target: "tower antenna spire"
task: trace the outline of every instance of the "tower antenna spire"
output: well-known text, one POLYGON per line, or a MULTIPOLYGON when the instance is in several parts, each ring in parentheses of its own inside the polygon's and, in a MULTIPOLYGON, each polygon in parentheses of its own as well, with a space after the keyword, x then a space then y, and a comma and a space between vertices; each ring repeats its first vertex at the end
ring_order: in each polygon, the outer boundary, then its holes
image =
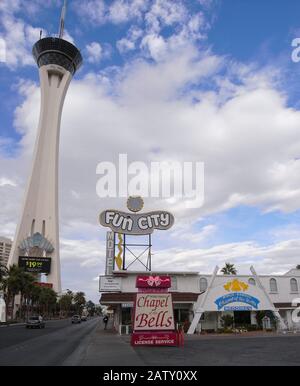
POLYGON ((61 14, 59 30, 59 38, 62 39, 64 33, 64 29, 65 19, 67 7, 67 0, 64 0, 64 3, 61 14))

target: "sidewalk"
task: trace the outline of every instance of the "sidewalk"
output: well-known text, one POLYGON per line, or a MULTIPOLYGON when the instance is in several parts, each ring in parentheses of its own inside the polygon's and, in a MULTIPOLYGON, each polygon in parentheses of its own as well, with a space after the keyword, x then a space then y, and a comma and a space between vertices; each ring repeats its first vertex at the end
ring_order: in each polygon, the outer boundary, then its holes
POLYGON ((80 362, 80 366, 142 366, 144 363, 131 346, 124 338, 113 331, 110 324, 108 325, 108 329, 104 331, 104 326, 101 321, 92 336, 83 356, 80 362))
POLYGON ((282 332, 278 332, 253 331, 253 332, 237 333, 219 334, 215 333, 203 334, 185 335, 185 340, 201 340, 224 339, 235 339, 250 338, 248 339, 255 338, 271 338, 278 337, 295 336, 299 336, 300 334, 298 332, 288 331, 282 332))
MULTIPOLYGON (((8 327, 21 326, 25 326, 26 324, 26 322, 15 322, 17 323, 0 324, 0 328, 8 327)), ((64 320, 70 319, 69 317, 67 318, 58 318, 44 319, 44 321, 48 323, 48 322, 64 320)))
POLYGON ((1 323, 0 328, 8 327, 21 326, 23 325, 23 326, 27 323, 23 322, 19 322, 17 323, 6 324, 2 324, 1 323))

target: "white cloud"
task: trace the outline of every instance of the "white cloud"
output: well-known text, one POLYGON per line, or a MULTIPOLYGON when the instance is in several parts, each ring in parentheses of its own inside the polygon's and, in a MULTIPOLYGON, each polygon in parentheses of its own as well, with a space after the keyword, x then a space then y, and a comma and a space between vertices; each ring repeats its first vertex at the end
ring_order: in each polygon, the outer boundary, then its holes
POLYGON ((189 246, 188 248, 172 248, 155 252, 156 262, 153 258, 153 269, 169 269, 171 268, 176 271, 194 270, 203 273, 212 273, 215 266, 217 265, 221 268, 228 261, 236 265, 238 272, 242 274, 249 273, 249 268, 252 264, 259 274, 283 274, 293 267, 299 264, 299 259, 300 243, 299 239, 291 240, 276 243, 265 246, 260 245, 252 241, 248 241, 237 243, 220 244, 209 248, 194 249, 189 246))
MULTIPOLYGON (((99 161, 116 161, 119 153, 127 153, 130 161, 140 160, 148 163, 153 160, 170 159, 181 161, 205 161, 205 205, 198 210, 188 211, 182 201, 170 202, 165 200, 145 199, 145 210, 160 208, 172 211, 176 214, 176 226, 171 233, 174 237, 164 236, 172 247, 155 246, 154 267, 199 270, 211 272, 215 264, 230 260, 242 267, 253 263, 261 273, 284 271, 297 262, 300 246, 296 238, 292 237, 263 246, 251 241, 203 247, 207 240, 211 241, 218 224, 209 223, 198 232, 195 223, 205 216, 240 205, 256 206, 266 211, 277 209, 286 212, 300 209, 300 160, 300 141, 299 136, 300 112, 288 107, 286 99, 275 87, 272 68, 260 70, 237 63, 229 63, 207 51, 195 49, 194 41, 205 29, 201 15, 190 15, 156 1, 164 10, 152 9, 153 14, 148 22, 148 29, 142 32, 136 27, 126 36, 128 48, 141 46, 155 61, 150 63, 139 57, 127 62, 124 68, 109 68, 99 73, 90 73, 83 79, 72 81, 65 103, 61 129, 60 166, 60 211, 62 246, 61 254, 64 267, 65 287, 82 288, 90 279, 92 291, 95 275, 104 271, 105 230, 98 225, 98 213, 109 206, 125 209, 125 199, 99 199, 96 195, 96 167, 99 161), (161 26, 173 24, 182 23, 175 34, 166 39, 160 32, 161 26), (201 244, 202 248, 192 248, 186 243, 190 235, 193 242, 201 244)), ((0 190, 1 210, 0 227, 11 237, 17 219, 35 138, 39 112, 40 94, 37 85, 30 82, 20 82, 18 88, 24 100, 15 111, 15 127, 21 138, 16 158, 8 158, 0 154, 1 169, 11 171, 11 175, 4 177, 17 183, 17 187, 4 183, 0 190)), ((10 37, 16 47, 21 41, 21 54, 14 53, 10 59, 11 66, 27 62, 24 42, 32 40, 36 30, 17 22, 17 34, 10 37)), ((103 1, 94 1, 87 10, 94 11, 94 21, 108 12, 102 9, 103 1)), ((118 48, 122 51, 127 46, 123 41, 118 48)))
POLYGON ((143 13, 147 8, 148 4, 148 0, 116 0, 107 3, 102 0, 77 0, 75 3, 75 8, 77 12, 81 17, 85 17, 88 21, 98 25, 100 25, 110 22, 108 23, 118 24, 127 22, 133 19, 136 21, 141 18, 143 13))
MULTIPOLYGON (((95 172, 96 165, 102 160, 116 159, 117 154, 127 152, 132 160, 148 161, 154 157, 150 149, 160 147, 159 158, 205 161, 205 205, 201 210, 202 216, 242 204, 260 206, 266 210, 280 209, 286 212, 300 208, 299 163, 295 158, 300 154, 298 132, 300 113, 286 107, 286 99, 270 86, 258 84, 254 91, 247 83, 234 90, 234 94, 220 105, 218 99, 219 91, 211 91, 210 96, 202 95, 199 103, 194 103, 184 91, 187 85, 198 84, 212 74, 217 74, 222 60, 213 56, 197 57, 194 51, 188 49, 179 57, 171 56, 169 60, 153 65, 139 60, 126 67, 113 86, 113 96, 107 95, 107 90, 101 78, 91 74, 82 81, 73 81, 66 101, 62 124, 62 173, 68 182, 67 195, 72 189, 86 199, 83 186, 88 187, 88 194, 95 206, 97 199, 95 192, 96 179, 95 172), (143 142, 138 141, 142 135, 143 142)), ((28 89, 24 102, 16 111, 16 127, 23 136, 22 143, 24 153, 29 154, 32 150, 38 117, 39 93, 35 86, 24 84, 28 89)), ((179 202, 172 208, 180 217, 191 216, 179 202)), ((192 217, 196 218, 200 215, 195 211, 192 217)))
POLYGON ((101 45, 97 42, 93 42, 86 46, 86 48, 88 55, 88 61, 91 63, 97 63, 102 59, 103 51, 101 45))
POLYGON ((147 24, 149 29, 153 33, 158 33, 162 27, 167 26, 171 26, 177 23, 184 23, 188 17, 188 13, 186 8, 182 2, 176 2, 168 0, 155 0, 152 4, 150 10, 146 13, 145 18, 147 24))
POLYGON ((1 0, 0 7, 0 12, 11 13, 15 12, 16 11, 20 10, 21 2, 20 0, 1 0))
POLYGON ((92 42, 86 46, 87 57, 87 61, 92 64, 96 64, 102 61, 102 60, 110 58, 112 51, 112 47, 108 44, 101 44, 97 42, 92 42))
MULTIPOLYGON (((0 24, 2 27, 2 34, 1 38, 4 40, 6 47, 6 55, 5 62, 7 66, 13 69, 17 68, 19 66, 26 66, 35 64, 31 53, 33 44, 39 39, 41 29, 44 37, 46 35, 46 31, 42 28, 38 27, 34 27, 23 20, 20 16, 21 12, 31 17, 41 11, 41 8, 48 8, 54 5, 59 6, 57 2, 54 4, 53 0, 34 0, 27 2, 25 7, 20 0, 1 0, 0 7, 0 24)), ((72 38, 66 30, 65 32, 65 38, 71 42, 73 42, 72 38)), ((1 46, 0 50, 4 48, 1 46)))
POLYGON ((134 19, 141 19, 142 15, 142 12, 146 9, 148 1, 142 0, 128 0, 130 1, 122 0, 115 0, 110 6, 108 10, 108 20, 116 24, 122 23, 134 19))
POLYGON ((2 24, 4 29, 3 38, 6 44, 6 64, 10 67, 14 68, 21 64, 22 66, 29 65, 34 65, 34 61, 31 52, 32 47, 35 42, 39 39, 40 29, 38 28, 34 28, 31 26, 26 24, 21 20, 13 17, 9 15, 4 15, 6 16, 2 16, 2 24))
POLYGON ((192 225, 187 222, 182 221, 179 225, 174 227, 170 232, 171 237, 176 238, 177 241, 188 241, 189 243, 193 243, 202 244, 202 243, 212 239, 217 230, 217 226, 215 224, 211 224, 203 226, 200 230, 195 229, 192 225))
POLYGON ((159 35, 151 34, 149 34, 144 37, 141 43, 141 48, 146 50, 149 56, 153 58, 155 61, 159 61, 164 58, 166 57, 167 49, 167 45, 163 37, 159 35))
POLYGON ((4 177, 0 177, 0 187, 2 187, 8 185, 14 187, 18 186, 17 185, 16 182, 15 182, 12 180, 8 178, 4 177))
POLYGON ((116 44, 119 51, 119 52, 124 53, 131 51, 135 49, 135 43, 132 41, 126 38, 123 38, 116 42, 118 43, 116 44))
POLYGON ((142 37, 143 33, 143 31, 139 28, 134 26, 129 29, 129 30, 126 37, 119 40, 118 40, 116 44, 118 49, 120 53, 125 53, 132 50, 136 49, 138 39, 142 37))
POLYGON ((100 24, 104 24, 106 20, 105 14, 106 10, 105 2, 102 0, 88 0, 84 1, 80 0, 76 0, 74 3, 74 6, 78 14, 79 15, 89 23, 91 22, 94 23, 100 24))
POLYGON ((181 1, 159 0, 150 1, 140 0, 115 0, 110 4, 97 0, 88 0, 78 3, 77 11, 81 17, 85 16, 94 23, 100 25, 108 23, 119 24, 131 22, 131 26, 127 34, 117 41, 116 45, 120 53, 124 54, 139 48, 147 55, 159 60, 166 51, 173 51, 178 53, 182 47, 200 39, 204 39, 207 30, 209 26, 201 12, 195 13, 191 11, 186 3, 181 1), (168 37, 164 37, 163 30, 169 27, 173 27, 173 32, 168 37))
POLYGON ((72 197, 73 197, 78 200, 80 199, 80 194, 73 190, 71 190, 71 193, 72 197))
POLYGON ((3 63, 6 62, 6 44, 5 39, 0 36, 0 63, 3 62, 3 63))

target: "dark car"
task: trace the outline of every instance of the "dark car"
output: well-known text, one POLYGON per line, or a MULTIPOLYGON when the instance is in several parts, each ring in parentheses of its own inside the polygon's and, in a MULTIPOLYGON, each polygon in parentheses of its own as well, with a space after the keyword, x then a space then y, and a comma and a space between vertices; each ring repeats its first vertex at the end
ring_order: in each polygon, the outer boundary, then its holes
POLYGON ((29 317, 26 323, 26 328, 45 328, 45 323, 41 317, 37 316, 33 316, 29 317))
POLYGON ((75 323, 73 324, 80 323, 81 323, 81 317, 79 315, 76 315, 72 316, 72 320, 71 318, 72 324, 75 323))

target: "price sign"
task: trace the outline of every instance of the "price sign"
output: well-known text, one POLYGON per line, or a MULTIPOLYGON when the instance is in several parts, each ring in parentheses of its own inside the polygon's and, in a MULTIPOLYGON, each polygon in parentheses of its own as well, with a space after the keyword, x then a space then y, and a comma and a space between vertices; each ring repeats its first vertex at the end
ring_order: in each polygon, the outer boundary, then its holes
POLYGON ((24 268, 25 272, 40 273, 50 273, 51 262, 51 258, 38 257, 34 257, 20 256, 19 259, 19 267, 24 268))

